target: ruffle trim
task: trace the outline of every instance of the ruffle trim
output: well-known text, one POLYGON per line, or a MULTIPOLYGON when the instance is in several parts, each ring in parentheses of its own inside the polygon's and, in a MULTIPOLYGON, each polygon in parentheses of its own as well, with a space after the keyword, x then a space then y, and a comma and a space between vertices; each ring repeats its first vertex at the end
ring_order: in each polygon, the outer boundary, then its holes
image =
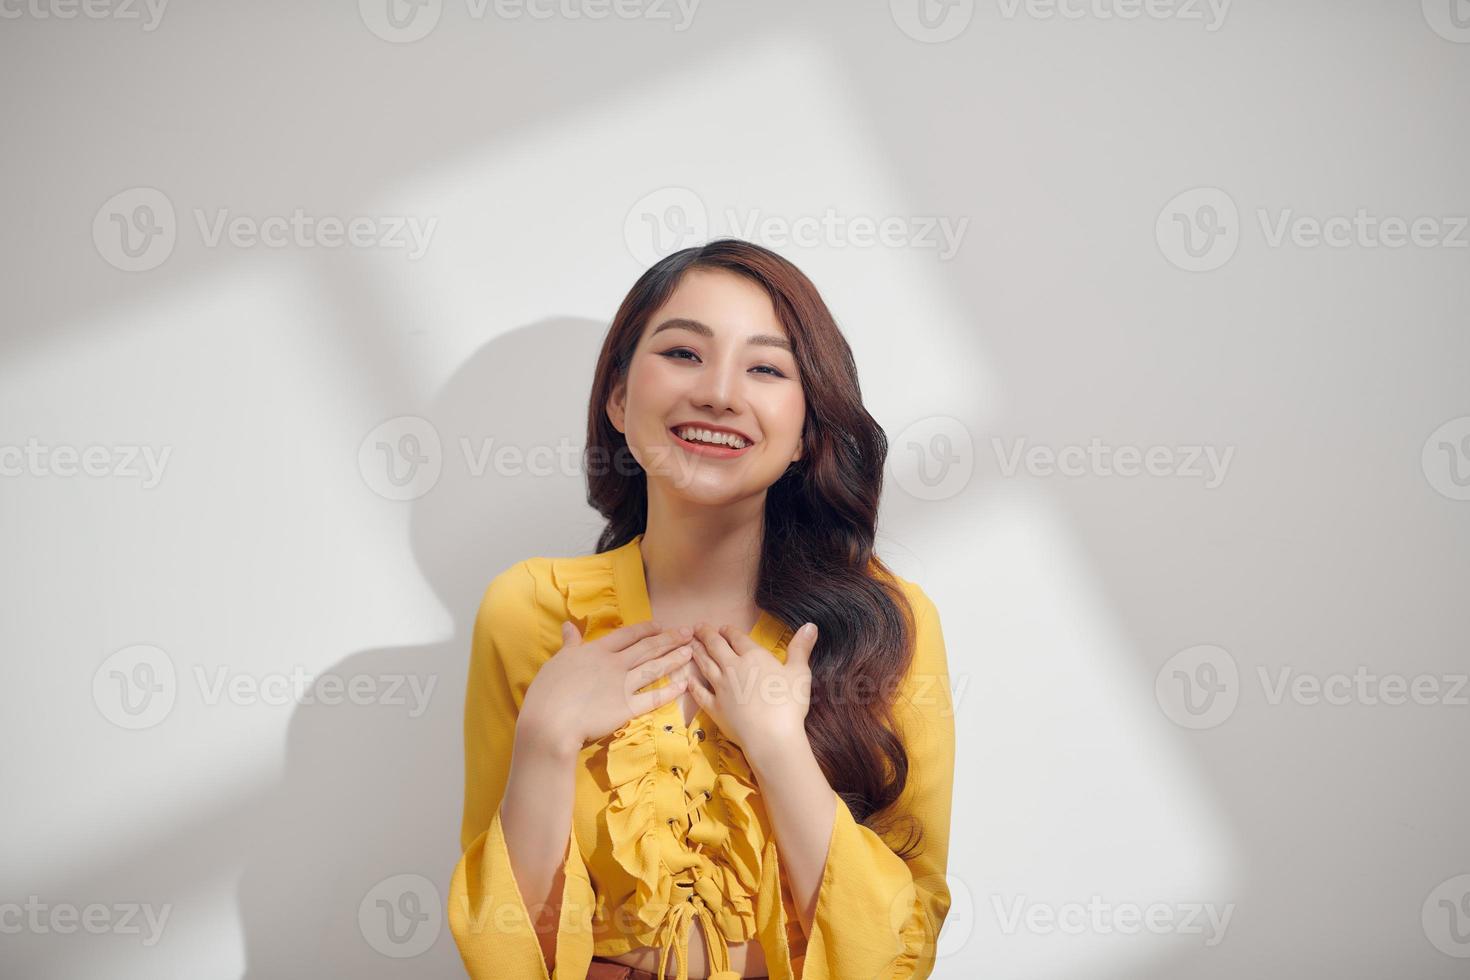
POLYGON ((610 562, 604 555, 551 562, 551 575, 556 587, 564 596, 569 617, 577 626, 584 638, 595 632, 600 635, 620 626, 621 622, 613 573, 610 562))
POLYGON ((607 774, 613 794, 605 815, 615 861, 636 881, 637 916, 651 932, 660 926, 673 904, 686 901, 691 886, 715 918, 727 940, 742 941, 757 934, 755 897, 759 890, 763 855, 770 831, 757 804, 756 781, 740 748, 717 731, 712 733, 714 765, 693 732, 666 731, 651 712, 634 719, 614 733, 607 752, 607 774))
MULTIPOLYGON (((764 853, 773 836, 757 799, 757 782, 741 748, 716 730, 705 733, 705 740, 677 725, 665 730, 664 714, 650 712, 633 719, 612 734, 606 755, 606 773, 612 793, 605 815, 614 859, 635 882, 634 910, 650 936, 657 935, 677 903, 686 903, 692 887, 729 942, 745 941, 757 935, 756 897, 760 889, 764 853)), ((595 638, 622 625, 612 560, 602 555, 553 562, 552 576, 583 636, 595 638)))

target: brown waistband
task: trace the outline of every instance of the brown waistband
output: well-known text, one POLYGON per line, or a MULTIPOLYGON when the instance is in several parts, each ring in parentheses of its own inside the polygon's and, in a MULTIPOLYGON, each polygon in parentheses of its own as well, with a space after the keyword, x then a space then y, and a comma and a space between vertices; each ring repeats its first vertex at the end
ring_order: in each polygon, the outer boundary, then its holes
POLYGON ((639 969, 607 959, 594 956, 591 961, 586 976, 588 980, 657 980, 656 973, 639 969))

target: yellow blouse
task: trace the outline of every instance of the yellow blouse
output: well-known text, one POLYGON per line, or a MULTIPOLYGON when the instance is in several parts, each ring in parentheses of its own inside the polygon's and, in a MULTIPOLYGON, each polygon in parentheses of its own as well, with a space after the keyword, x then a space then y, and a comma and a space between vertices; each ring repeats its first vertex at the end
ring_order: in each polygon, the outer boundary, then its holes
MULTIPOLYGON (((727 945, 757 938, 765 954, 769 976, 783 980, 859 980, 928 977, 933 970, 936 938, 952 901, 946 881, 954 758, 954 722, 945 649, 936 606, 916 584, 898 577, 916 612, 916 653, 894 709, 910 762, 907 786, 893 809, 917 817, 924 834, 921 853, 905 862, 836 795, 836 813, 810 937, 802 930, 757 781, 740 747, 722 736, 703 709, 686 728, 677 698, 582 748, 577 762, 574 813, 566 857, 554 977, 584 980, 592 955, 615 956, 645 945, 661 949, 660 976, 672 953, 680 980, 686 980, 689 934, 696 916, 702 921, 713 980, 733 980, 727 945)), ((525 559, 496 576, 486 590, 474 627, 465 710, 466 788, 459 860, 450 887, 448 918, 468 973, 473 978, 550 978, 530 917, 511 870, 499 809, 508 775, 519 707, 537 669, 561 648, 560 623, 573 620, 587 641, 651 617, 639 536, 616 549, 587 556, 525 559)), ((751 636, 783 662, 793 630, 763 612, 751 636)))

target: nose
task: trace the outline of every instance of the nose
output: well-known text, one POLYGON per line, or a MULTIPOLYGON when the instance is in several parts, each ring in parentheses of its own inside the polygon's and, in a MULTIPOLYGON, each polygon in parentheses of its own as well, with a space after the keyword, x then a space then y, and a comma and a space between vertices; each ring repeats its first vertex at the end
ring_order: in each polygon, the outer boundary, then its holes
POLYGON ((742 378, 740 364, 736 358, 722 356, 708 362, 696 374, 695 382, 691 392, 691 399, 696 406, 714 413, 739 412, 741 400, 740 385, 742 378))

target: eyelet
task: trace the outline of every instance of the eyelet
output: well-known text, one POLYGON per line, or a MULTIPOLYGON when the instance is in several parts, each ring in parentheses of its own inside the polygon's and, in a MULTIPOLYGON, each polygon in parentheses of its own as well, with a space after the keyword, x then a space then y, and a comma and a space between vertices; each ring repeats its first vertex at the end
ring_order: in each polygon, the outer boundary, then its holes
POLYGON ((676 766, 672 767, 672 772, 674 775, 678 775, 680 771, 680 768, 676 766))
POLYGON ((664 731, 668 732, 672 732, 674 730, 673 726, 670 724, 664 726, 664 731))
POLYGON ((696 739, 700 741, 704 741, 706 736, 702 729, 696 729, 695 733, 696 739))
POLYGON ((712 798, 712 794, 710 790, 704 790, 704 796, 708 799, 712 798))

